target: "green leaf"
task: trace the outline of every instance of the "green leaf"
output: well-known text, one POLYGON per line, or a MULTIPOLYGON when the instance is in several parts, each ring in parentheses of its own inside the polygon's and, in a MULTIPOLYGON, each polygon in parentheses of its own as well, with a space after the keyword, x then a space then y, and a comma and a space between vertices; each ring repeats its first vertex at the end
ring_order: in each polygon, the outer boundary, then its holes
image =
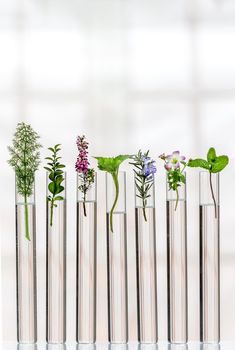
POLYGON ((58 201, 56 200, 60 201, 65 199, 61 196, 56 196, 54 199, 54 201, 58 201))
POLYGON ((51 169, 48 167, 44 167, 44 169, 50 172, 51 172, 51 169))
POLYGON ((207 160, 210 164, 211 163, 215 162, 216 158, 216 152, 214 148, 212 146, 208 151, 207 156, 207 160))
POLYGON ((54 181, 55 176, 54 173, 55 172, 51 172, 49 175, 49 179, 52 181, 54 181))
POLYGON ((188 165, 190 167, 196 167, 203 168, 209 170, 210 170, 210 165, 206 160, 202 159, 198 159, 200 158, 196 159, 193 159, 195 160, 191 159, 189 160, 188 165))
POLYGON ((215 163, 213 163, 211 170, 212 173, 217 173, 223 170, 228 164, 229 162, 229 158, 225 155, 220 156, 216 157, 216 159, 215 163))
POLYGON ((53 194, 55 194, 56 187, 54 183, 55 182, 50 182, 52 183, 49 183, 48 187, 49 191, 53 194))
POLYGON ((54 147, 55 151, 56 150, 62 145, 60 144, 56 144, 54 147))
POLYGON ((98 168, 103 171, 107 171, 108 172, 113 173, 117 171, 121 163, 132 156, 128 155, 119 155, 119 156, 111 158, 112 157, 106 157, 108 158, 102 157, 95 157, 98 161, 98 168))
POLYGON ((49 157, 45 157, 46 160, 50 160, 53 161, 53 158, 49 157))
POLYGON ((65 168, 65 165, 61 164, 57 165, 57 168, 65 168))
POLYGON ((47 149, 54 153, 54 148, 50 147, 47 149))
POLYGON ((61 193, 64 189, 64 187, 59 185, 60 186, 56 186, 56 189, 55 194, 57 194, 61 193))

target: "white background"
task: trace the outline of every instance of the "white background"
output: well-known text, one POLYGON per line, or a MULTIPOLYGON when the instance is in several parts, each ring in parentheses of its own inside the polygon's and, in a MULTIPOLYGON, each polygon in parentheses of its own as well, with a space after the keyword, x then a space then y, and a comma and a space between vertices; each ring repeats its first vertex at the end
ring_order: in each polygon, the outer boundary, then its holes
MULTIPOLYGON (((157 159, 159 154, 179 149, 186 157, 205 156, 209 146, 215 146, 220 154, 224 153, 230 155, 230 164, 221 177, 221 335, 223 340, 234 340, 235 318, 235 207, 233 199, 235 190, 235 0, 44 0, 2 0, 0 4, 0 173, 2 320, 3 339, 9 341, 16 340, 14 176, 7 163, 8 155, 6 146, 10 144, 17 122, 24 121, 31 124, 41 136, 41 142, 45 147, 42 151, 42 160, 47 153, 46 148, 57 143, 63 143, 63 159, 67 166, 68 176, 68 241, 67 332, 69 341, 75 340, 75 200, 76 196, 74 164, 76 159, 76 135, 85 134, 90 142, 90 154, 109 156, 149 149, 152 156, 157 159)), ((188 170, 188 226, 189 340, 199 340, 198 238, 198 176, 196 171, 188 170)), ((166 340, 166 238, 165 215, 165 176, 162 162, 157 160, 158 169, 156 190, 159 335, 160 340, 166 340)), ((45 174, 41 165, 36 181, 37 211, 38 315, 38 333, 40 342, 45 340, 45 174)), ((104 174, 100 173, 98 179, 99 212, 98 219, 98 323, 97 335, 99 341, 107 340, 106 265, 104 174)), ((128 213, 129 326, 131 340, 136 340, 136 300, 133 179, 131 170, 127 164, 122 168, 128 171, 127 207, 128 213)))

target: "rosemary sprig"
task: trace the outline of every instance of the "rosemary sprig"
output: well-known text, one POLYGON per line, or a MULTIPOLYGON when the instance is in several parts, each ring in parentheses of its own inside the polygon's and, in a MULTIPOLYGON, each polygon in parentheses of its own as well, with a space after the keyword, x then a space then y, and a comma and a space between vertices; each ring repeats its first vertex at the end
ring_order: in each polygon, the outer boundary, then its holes
POLYGON ((49 178, 51 181, 48 185, 48 189, 51 194, 52 195, 48 195, 47 200, 50 204, 50 226, 54 225, 53 224, 53 211, 54 207, 57 207, 56 201, 60 201, 64 199, 64 198, 65 197, 57 195, 62 192, 63 192, 64 188, 62 184, 64 180, 64 175, 63 177, 64 171, 60 170, 66 166, 64 165, 59 162, 60 156, 58 156, 58 152, 61 150, 60 146, 62 145, 58 144, 53 147, 48 148, 52 153, 53 154, 49 157, 44 158, 49 161, 45 167, 44 167, 49 173, 49 178))
POLYGON ((143 154, 141 150, 139 150, 137 155, 132 156, 133 162, 128 163, 135 167, 134 171, 135 175, 135 184, 138 194, 135 195, 142 200, 142 206, 144 219, 147 223, 146 209, 147 203, 147 199, 151 196, 149 193, 150 190, 153 185, 154 181, 154 174, 156 171, 155 161, 148 156, 149 154, 149 150, 143 154))
POLYGON ((39 166, 40 162, 40 155, 39 150, 42 146, 38 143, 39 135, 33 130, 31 126, 23 122, 17 124, 17 126, 12 143, 12 146, 9 146, 8 149, 11 156, 10 160, 8 162, 13 168, 15 172, 16 178, 16 185, 17 193, 23 196, 24 201, 25 219, 25 235, 26 239, 30 241, 29 223, 28 216, 28 197, 32 196, 33 190, 33 186, 35 177, 35 173, 39 166))

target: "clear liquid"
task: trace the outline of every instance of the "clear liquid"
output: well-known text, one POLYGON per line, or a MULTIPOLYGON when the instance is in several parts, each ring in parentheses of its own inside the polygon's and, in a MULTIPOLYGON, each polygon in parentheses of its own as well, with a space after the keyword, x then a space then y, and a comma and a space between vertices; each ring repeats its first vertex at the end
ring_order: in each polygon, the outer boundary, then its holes
POLYGON ((219 207, 217 207, 217 218, 215 218, 215 212, 214 205, 204 205, 200 207, 200 340, 204 342, 220 342, 220 252, 219 229, 219 207))
POLYGON ((66 336, 66 203, 64 199, 63 201, 57 201, 58 208, 54 208, 53 219, 53 226, 50 226, 50 203, 47 203, 47 263, 46 261, 47 269, 46 279, 47 283, 46 308, 47 319, 46 320, 46 338, 49 343, 61 343, 65 342, 66 336))
POLYGON ((167 201, 167 275, 168 307, 168 341, 175 343, 186 343, 188 335, 187 332, 187 244, 186 221, 186 202, 181 200, 178 203, 177 209, 175 210, 176 200, 167 201))
POLYGON ((83 202, 77 202, 77 314, 76 321, 77 341, 80 343, 93 343, 96 339, 96 246, 97 224, 97 207, 96 202, 86 202, 85 207, 86 217, 84 214, 83 202))
POLYGON ((25 236, 25 204, 16 204, 16 264, 17 286, 17 338, 19 343, 35 343, 37 340, 37 306, 36 283, 36 241, 35 218, 35 204, 28 204, 28 217, 30 241, 27 240, 25 236))
POLYGON ((114 232, 111 232, 109 222, 109 214, 108 212, 106 217, 107 229, 107 262, 108 284, 108 337, 110 342, 117 343, 126 343, 128 340, 128 311, 127 288, 127 253, 126 230, 126 213, 113 213, 113 226, 114 232))
POLYGON ((145 208, 146 218, 147 216, 147 222, 145 221, 143 213, 143 208, 135 208, 136 230, 136 246, 137 250, 136 254, 137 262, 137 301, 138 329, 138 341, 145 343, 157 343, 157 286, 156 263, 156 244, 155 221, 155 208, 145 208))

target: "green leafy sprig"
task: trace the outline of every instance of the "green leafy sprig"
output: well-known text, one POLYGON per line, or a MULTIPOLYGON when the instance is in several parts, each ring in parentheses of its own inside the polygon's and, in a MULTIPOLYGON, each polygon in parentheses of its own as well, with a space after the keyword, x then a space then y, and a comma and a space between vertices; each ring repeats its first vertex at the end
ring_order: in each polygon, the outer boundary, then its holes
POLYGON ((185 156, 181 156, 179 151, 174 151, 172 154, 168 155, 163 154, 158 157, 163 160, 164 160, 165 164, 164 166, 167 171, 167 180, 169 188, 169 191, 172 190, 176 192, 176 196, 175 211, 176 211, 178 205, 179 199, 179 188, 181 185, 186 183, 186 179, 184 173, 184 171, 187 165, 187 163, 185 160, 185 156))
POLYGON ((85 173, 79 173, 79 176, 81 180, 81 184, 82 185, 78 186, 78 190, 80 190, 83 194, 83 208, 84 216, 87 216, 86 205, 86 197, 87 193, 91 187, 95 180, 95 171, 93 168, 89 168, 85 173))
POLYGON ((212 183, 212 174, 221 172, 228 164, 229 163, 229 159, 227 155, 225 155, 217 156, 216 153, 215 148, 211 147, 208 151, 206 160, 200 158, 194 159, 190 159, 188 163, 189 168, 190 167, 197 167, 202 168, 208 170, 209 174, 210 188, 215 210, 215 219, 217 216, 217 206, 212 183))
POLYGON ((119 195, 119 184, 118 177, 119 167, 121 164, 123 162, 129 158, 130 158, 130 155, 120 155, 116 157, 107 157, 109 158, 101 157, 95 157, 98 161, 98 168, 103 171, 110 173, 113 179, 115 187, 115 191, 116 191, 114 202, 110 212, 110 226, 111 232, 115 232, 113 230, 113 213, 117 203, 119 195))
POLYGON ((136 196, 142 200, 142 205, 144 220, 147 222, 146 210, 147 200, 150 196, 149 192, 154 183, 154 174, 156 171, 155 161, 149 157, 149 151, 148 151, 144 153, 143 154, 141 150, 139 150, 137 155, 132 156, 133 162, 128 163, 135 167, 134 171, 135 175, 135 184, 137 191, 137 192, 136 196))
POLYGON ((53 211, 54 207, 57 207, 56 201, 60 201, 64 199, 64 197, 60 195, 59 194, 64 191, 64 187, 62 184, 64 180, 64 173, 62 169, 66 166, 62 164, 58 161, 62 158, 57 154, 61 150, 60 146, 62 145, 58 144, 53 147, 48 148, 52 153, 53 154, 49 157, 44 158, 49 161, 45 167, 44 167, 49 173, 49 179, 51 180, 48 185, 48 189, 51 194, 47 196, 47 201, 50 202, 50 226, 54 225, 53 224, 53 211))
POLYGON ((22 195, 24 199, 25 225, 25 235, 26 239, 30 241, 29 225, 28 214, 28 197, 32 196, 33 190, 33 186, 35 177, 35 173, 39 166, 40 162, 40 155, 39 150, 42 146, 38 143, 39 135, 33 130, 31 126, 23 122, 17 124, 16 132, 15 132, 12 146, 9 146, 8 149, 11 156, 10 160, 8 162, 13 168, 15 172, 16 178, 16 187, 18 194, 22 195))

